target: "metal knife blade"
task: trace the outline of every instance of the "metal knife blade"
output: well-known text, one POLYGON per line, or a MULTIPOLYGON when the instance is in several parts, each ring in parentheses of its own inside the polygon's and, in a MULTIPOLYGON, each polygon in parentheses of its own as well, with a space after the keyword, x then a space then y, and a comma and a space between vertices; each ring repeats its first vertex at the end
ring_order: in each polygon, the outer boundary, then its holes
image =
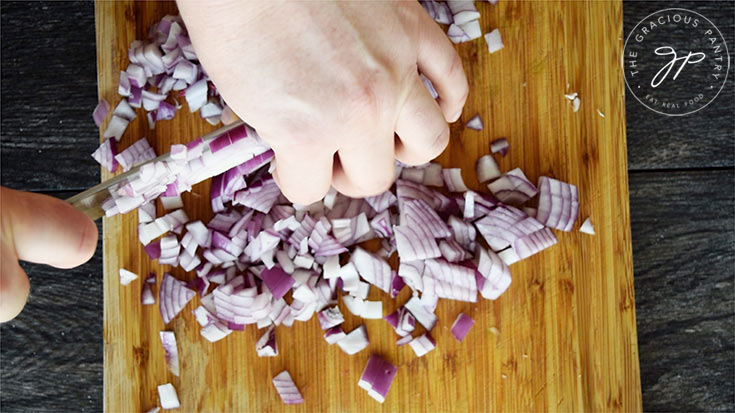
MULTIPOLYGON (((139 165, 124 173, 116 176, 97 185, 73 196, 66 200, 70 204, 94 220, 103 217, 105 213, 101 206, 103 201, 109 197, 109 188, 129 178, 135 177, 139 172, 141 166, 148 163, 167 160, 171 157, 169 152, 154 159, 139 165)), ((202 136, 203 141, 206 143, 223 134, 244 124, 243 122, 239 121, 202 136)))

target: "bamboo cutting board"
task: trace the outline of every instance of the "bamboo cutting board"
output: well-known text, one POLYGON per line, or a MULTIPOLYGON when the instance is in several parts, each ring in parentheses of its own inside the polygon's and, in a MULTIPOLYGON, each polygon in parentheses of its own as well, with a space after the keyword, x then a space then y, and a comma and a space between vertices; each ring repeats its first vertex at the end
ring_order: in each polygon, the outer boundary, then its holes
MULTIPOLYGON (((436 312, 440 320, 433 334, 439 347, 422 358, 416 358, 409 346, 395 347, 395 334, 384 320, 365 320, 371 343, 368 349, 350 357, 324 341, 316 319, 277 329, 280 356, 260 359, 255 355, 256 328, 251 326, 213 345, 201 338, 191 310, 199 304, 196 297, 169 326, 163 326, 157 306, 140 306, 141 279, 121 287, 117 273, 120 266, 141 274, 171 272, 178 278, 188 280, 194 275, 150 262, 136 238, 136 213, 104 220, 104 286, 105 410, 116 412, 146 411, 158 404, 157 385, 170 382, 177 388, 183 411, 520 411, 641 410, 641 400, 636 333, 626 155, 623 76, 621 69, 622 37, 622 6, 620 2, 515 2, 503 0, 496 6, 478 2, 483 33, 499 27, 506 48, 490 56, 482 39, 458 46, 472 90, 461 121, 453 125, 451 145, 439 159, 444 166, 462 166, 466 183, 478 190, 473 161, 489 151, 489 141, 506 136, 511 144, 509 155, 498 160, 503 171, 520 166, 533 182, 543 174, 576 184, 580 195, 580 220, 591 215, 598 235, 557 232, 559 244, 511 267, 514 283, 497 301, 482 300, 477 304, 441 301, 436 312), (380 354, 399 368, 386 402, 381 406, 356 385, 370 353, 380 354), (282 406, 270 379, 285 368, 290 372, 307 402, 297 406, 282 406), (179 345, 182 377, 176 379, 166 369, 158 333, 164 329, 175 330, 179 345), (465 340, 459 344, 448 332, 459 311, 469 314, 477 322, 465 340), (476 113, 480 113, 487 127, 478 133, 461 125, 476 113), (575 114, 563 94, 579 92, 581 109, 575 114)), ((99 96, 116 105, 119 70, 127 65, 127 47, 134 39, 145 39, 150 24, 176 9, 174 3, 96 2, 99 96)), ((174 120, 160 122, 150 131, 141 115, 130 126, 121 143, 123 148, 145 135, 159 153, 214 129, 184 107, 174 120)), ((208 203, 209 181, 183 196, 189 218, 209 219, 212 215, 208 203)), ((373 287, 370 299, 383 299, 386 315, 408 299, 408 288, 394 302, 373 287)), ((361 321, 348 316, 345 330, 355 328, 361 321)))

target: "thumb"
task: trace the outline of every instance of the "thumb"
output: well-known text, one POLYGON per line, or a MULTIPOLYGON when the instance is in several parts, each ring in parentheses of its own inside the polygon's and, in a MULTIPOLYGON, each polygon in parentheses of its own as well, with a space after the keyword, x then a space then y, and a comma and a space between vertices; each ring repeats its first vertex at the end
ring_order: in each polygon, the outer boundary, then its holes
POLYGON ((7 321, 19 313, 25 303, 28 292, 28 281, 26 275, 17 263, 18 259, 31 262, 47 264, 59 268, 69 268, 77 266, 89 260, 95 252, 98 237, 96 225, 85 215, 64 201, 45 195, 22 192, 0 186, 0 215, 2 226, 2 273, 0 273, 0 321, 7 321))

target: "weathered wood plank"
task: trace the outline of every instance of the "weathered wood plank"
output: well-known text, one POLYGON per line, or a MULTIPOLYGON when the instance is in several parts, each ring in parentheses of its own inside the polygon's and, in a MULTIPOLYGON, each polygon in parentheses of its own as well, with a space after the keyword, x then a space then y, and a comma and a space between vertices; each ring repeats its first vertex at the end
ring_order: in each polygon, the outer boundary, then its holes
POLYGON ((662 411, 735 410, 734 390, 735 362, 735 320, 733 272, 735 265, 735 219, 733 215, 735 196, 732 191, 735 176, 733 170, 699 172, 630 173, 630 187, 637 321, 644 410, 662 411))
POLYGON ((19 189, 52 190, 87 187, 99 183, 99 171, 90 155, 98 145, 98 131, 90 115, 97 103, 95 53, 94 6, 92 2, 3 2, 1 6, 1 31, 0 42, 2 50, 1 112, 2 126, 0 145, 2 168, 0 175, 3 185, 19 189))
MULTIPOLYGON (((708 2, 692 1, 671 3, 653 2, 624 1, 624 36, 628 35, 638 22, 653 12, 670 7, 685 8, 698 12, 711 20, 721 31, 729 48, 731 72, 724 87, 715 101, 705 108, 687 116, 675 117, 660 115, 641 105, 626 88, 626 119, 628 142, 628 154, 629 170, 702 168, 707 167, 731 167, 735 165, 735 153, 732 148, 735 137, 733 130, 733 113, 735 113, 735 77, 732 73, 735 62, 735 3, 731 1, 720 1, 708 2)), ((666 85, 673 97, 683 96, 681 85, 674 82, 666 85)), ((682 37, 691 36, 690 32, 683 31, 670 40, 672 44, 681 44, 682 37)), ((647 62, 642 60, 637 63, 642 66, 647 62)))

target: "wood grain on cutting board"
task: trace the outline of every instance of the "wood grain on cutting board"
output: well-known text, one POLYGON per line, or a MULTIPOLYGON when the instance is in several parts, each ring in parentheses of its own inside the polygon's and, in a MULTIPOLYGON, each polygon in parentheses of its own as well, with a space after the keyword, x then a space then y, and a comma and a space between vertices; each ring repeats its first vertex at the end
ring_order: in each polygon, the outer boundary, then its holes
MULTIPOLYGON (((544 174, 578 185, 580 197, 580 220, 591 215, 598 235, 557 232, 559 244, 511 267, 514 283, 498 300, 466 303, 441 300, 437 310, 440 321, 433 333, 439 347, 418 359, 408 346, 396 347, 394 331, 385 321, 347 318, 346 331, 365 322, 371 342, 369 348, 351 357, 325 342, 316 319, 277 329, 279 357, 257 358, 254 347, 259 334, 253 325, 214 344, 202 339, 191 311, 200 301, 195 297, 168 327, 163 325, 157 306, 140 306, 141 278, 126 286, 119 285, 118 268, 123 267, 143 275, 155 270, 159 280, 165 270, 186 281, 194 275, 150 262, 137 239, 135 213, 104 220, 105 344, 105 410, 118 412, 144 411, 158 404, 157 385, 170 382, 177 388, 183 411, 444 411, 641 410, 641 401, 636 332, 626 162, 623 78, 620 65, 622 49, 622 6, 620 2, 501 2, 495 6, 477 2, 484 33, 499 27, 506 48, 490 56, 482 39, 457 46, 472 89, 461 121, 452 126, 452 143, 439 159, 444 166, 461 166, 466 183, 479 190, 474 174, 474 160, 489 151, 489 141, 507 136, 511 151, 498 162, 504 171, 520 166, 532 181, 544 174), (378 353, 400 368, 385 403, 380 405, 356 385, 370 353, 378 353), (307 402, 297 406, 283 406, 269 380, 285 368, 290 372, 307 402), (165 366, 158 332, 163 329, 175 330, 179 343, 181 378, 172 377, 165 366), (459 311, 469 314, 477 323, 461 344, 448 331, 459 311), (484 131, 467 130, 461 125, 476 113, 483 115, 484 131), (563 94, 578 91, 582 108, 575 114, 563 94)), ((127 66, 127 47, 133 39, 145 39, 149 26, 167 13, 176 13, 173 2, 96 2, 99 95, 115 105, 119 71, 127 66)), ((150 131, 143 115, 132 122, 121 142, 123 148, 144 135, 159 152, 215 129, 187 110, 186 104, 174 120, 160 122, 150 131)), ((212 217, 208 200, 209 182, 204 182, 182 197, 190 219, 212 217)), ((382 299, 386 315, 409 298, 407 289, 394 301, 373 287, 370 299, 382 299)), ((102 179, 112 176, 103 169, 102 179)))

